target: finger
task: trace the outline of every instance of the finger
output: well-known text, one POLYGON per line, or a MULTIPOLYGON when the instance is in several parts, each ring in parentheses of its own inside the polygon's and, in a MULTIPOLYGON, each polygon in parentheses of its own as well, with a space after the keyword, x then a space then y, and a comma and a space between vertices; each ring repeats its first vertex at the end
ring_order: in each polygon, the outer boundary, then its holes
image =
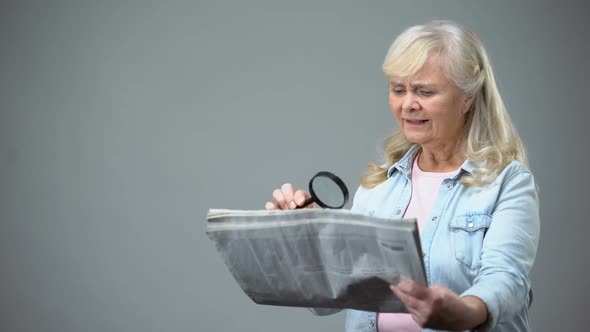
POLYGON ((273 192, 273 197, 275 201, 278 208, 281 209, 288 209, 288 207, 286 205, 285 198, 281 190, 279 189, 275 189, 273 192))
POLYGON ((429 309, 425 306, 425 302, 419 299, 415 298, 408 294, 404 292, 397 286, 391 285, 390 288, 398 298, 405 306, 408 311, 412 316, 412 317, 420 326, 424 325, 426 321, 425 314, 429 309))
POLYGON ((415 298, 424 299, 428 294, 428 287, 423 286, 415 282, 411 281, 402 280, 396 287, 397 287, 403 292, 410 295, 415 298))
POLYGON ((412 318, 419 326, 424 327, 426 321, 420 312, 416 310, 408 310, 412 317, 412 318))
POLYGON ((390 288, 392 291, 396 296, 408 309, 413 308, 415 307, 416 303, 416 299, 414 299, 411 295, 406 293, 403 291, 397 286, 395 286, 391 285, 390 288))
POLYGON ((405 307, 407 308, 409 314, 411 314, 413 320, 421 326, 422 326, 423 322, 424 322, 424 318, 422 314, 419 310, 412 308, 405 307))
POLYGON ((266 210, 276 210, 277 208, 277 207, 274 203, 270 202, 266 202, 265 207, 266 210))
POLYGON ((297 206, 294 201, 294 196, 295 190, 292 184, 290 183, 286 183, 282 185, 281 190, 285 198, 285 201, 288 207, 289 208, 293 209, 297 207, 297 206))
POLYGON ((395 285, 396 287, 397 288, 404 292, 408 293, 412 291, 413 289, 413 284, 412 282, 407 280, 401 279, 397 285, 395 285))
MULTIPOLYGON (((311 195, 307 192, 303 190, 299 190, 295 192, 294 196, 294 200, 298 207, 299 206, 303 206, 307 200, 307 199, 311 197, 311 195)), ((313 207, 313 203, 312 205, 311 203, 309 207, 313 207)))

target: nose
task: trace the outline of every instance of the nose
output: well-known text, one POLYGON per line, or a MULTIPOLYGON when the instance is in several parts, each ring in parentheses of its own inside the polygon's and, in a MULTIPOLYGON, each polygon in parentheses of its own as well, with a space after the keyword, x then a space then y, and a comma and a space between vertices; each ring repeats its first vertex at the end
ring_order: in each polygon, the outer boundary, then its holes
POLYGON ((416 97, 413 93, 409 92, 405 94, 404 99, 402 103, 402 111, 405 112, 412 112, 420 109, 420 105, 416 97))

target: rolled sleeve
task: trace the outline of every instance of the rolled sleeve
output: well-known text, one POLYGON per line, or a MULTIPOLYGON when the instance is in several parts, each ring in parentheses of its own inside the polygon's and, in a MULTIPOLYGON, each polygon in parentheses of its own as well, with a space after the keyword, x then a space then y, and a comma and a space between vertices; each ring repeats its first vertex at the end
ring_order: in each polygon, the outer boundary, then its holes
POLYGON ((531 173, 523 169, 509 176, 503 183, 500 194, 492 215, 492 221, 484 239, 481 255, 482 265, 471 287, 460 296, 476 296, 485 303, 488 313, 488 320, 477 331, 488 331, 504 321, 511 320, 528 302, 528 294, 530 287, 530 271, 536 255, 540 230, 538 198, 534 179, 531 173))

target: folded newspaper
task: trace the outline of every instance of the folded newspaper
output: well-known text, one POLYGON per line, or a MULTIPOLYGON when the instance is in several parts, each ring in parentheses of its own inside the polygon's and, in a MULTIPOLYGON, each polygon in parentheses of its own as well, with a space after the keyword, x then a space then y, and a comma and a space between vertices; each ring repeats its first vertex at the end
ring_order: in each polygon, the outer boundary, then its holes
POLYGON ((396 284, 401 278, 427 285, 416 222, 412 219, 404 220, 383 219, 351 212, 347 210, 307 209, 283 211, 269 211, 215 210, 208 211, 207 235, 215 244, 229 270, 243 291, 256 303, 260 304, 316 308, 347 308, 378 312, 407 312, 404 306, 389 289, 389 284, 396 284))

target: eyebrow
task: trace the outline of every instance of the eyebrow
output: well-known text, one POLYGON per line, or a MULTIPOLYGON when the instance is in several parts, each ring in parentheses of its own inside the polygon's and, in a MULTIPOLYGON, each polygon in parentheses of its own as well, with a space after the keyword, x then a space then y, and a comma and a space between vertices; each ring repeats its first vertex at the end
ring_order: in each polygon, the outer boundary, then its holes
MULTIPOLYGON (((418 82, 411 83, 410 86, 415 89, 416 88, 432 88, 437 87, 437 85, 433 83, 423 82, 418 81, 418 82)), ((398 81, 390 81, 390 85, 395 86, 404 86, 404 84, 398 81)))

